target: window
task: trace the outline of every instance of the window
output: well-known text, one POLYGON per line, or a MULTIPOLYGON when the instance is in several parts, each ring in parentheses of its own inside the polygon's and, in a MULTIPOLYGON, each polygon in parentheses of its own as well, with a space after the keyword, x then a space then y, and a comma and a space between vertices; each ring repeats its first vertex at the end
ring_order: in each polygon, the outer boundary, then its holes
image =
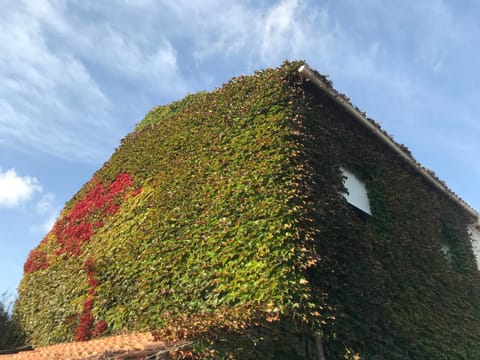
POLYGON ((448 244, 444 243, 443 242, 440 249, 443 254, 449 263, 452 264, 453 262, 453 258, 450 246, 448 244))
POLYGON ((477 269, 479 269, 480 271, 480 231, 476 228, 474 224, 470 225, 469 225, 468 229, 472 243, 472 247, 473 251, 476 261, 477 265, 477 269))
POLYGON ((359 179, 352 173, 344 168, 340 168, 341 171, 344 178, 344 185, 348 192, 342 194, 345 198, 348 203, 367 214, 371 215, 370 205, 367 191, 364 183, 359 179))

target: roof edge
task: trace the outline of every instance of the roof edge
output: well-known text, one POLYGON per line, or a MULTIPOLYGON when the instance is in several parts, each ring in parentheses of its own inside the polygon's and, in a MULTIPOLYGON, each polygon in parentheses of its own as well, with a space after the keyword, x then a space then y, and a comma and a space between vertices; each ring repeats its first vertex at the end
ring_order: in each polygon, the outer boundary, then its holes
POLYGON ((297 69, 300 75, 309 80, 319 89, 331 98, 336 103, 346 111, 361 124, 369 130, 386 145, 398 155, 429 183, 444 194, 469 214, 474 219, 476 228, 480 228, 479 213, 453 192, 443 183, 428 173, 424 167, 423 167, 410 156, 406 153, 391 139, 380 129, 373 124, 350 103, 328 85, 323 82, 308 66, 304 64, 297 69))

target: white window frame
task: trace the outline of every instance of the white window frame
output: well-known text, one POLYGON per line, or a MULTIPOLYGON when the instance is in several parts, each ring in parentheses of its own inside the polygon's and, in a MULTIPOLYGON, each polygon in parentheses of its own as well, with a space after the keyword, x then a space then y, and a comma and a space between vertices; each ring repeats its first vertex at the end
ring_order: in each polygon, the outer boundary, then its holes
POLYGON ((345 168, 341 167, 340 169, 342 173, 344 186, 348 191, 342 194, 348 203, 367 214, 371 216, 371 211, 370 202, 368 197, 368 193, 364 182, 359 179, 356 175, 345 168))
POLYGON ((453 262, 453 258, 450 246, 448 244, 444 243, 442 243, 440 250, 450 264, 454 263, 453 262))
POLYGON ((472 248, 475 258, 477 266, 477 270, 480 270, 480 231, 477 227, 476 224, 472 224, 468 226, 468 230, 470 237, 470 239, 472 244, 472 248))

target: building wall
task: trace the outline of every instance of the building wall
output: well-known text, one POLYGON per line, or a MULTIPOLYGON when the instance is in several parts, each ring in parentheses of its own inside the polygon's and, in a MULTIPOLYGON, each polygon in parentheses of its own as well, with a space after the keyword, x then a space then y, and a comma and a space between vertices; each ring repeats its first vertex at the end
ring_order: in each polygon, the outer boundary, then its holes
POLYGON ((328 359, 352 358, 356 352, 366 359, 480 359, 480 284, 467 228, 470 218, 430 186, 369 133, 298 77, 299 62, 287 64, 279 69, 260 71, 253 76, 237 78, 212 93, 192 95, 176 103, 153 109, 92 179, 66 205, 56 226, 29 256, 14 313, 33 345, 70 341, 79 335, 98 336, 98 327, 110 334, 161 328, 167 335, 193 338, 198 349, 217 351, 218 357, 243 359, 270 358, 280 359, 315 358, 316 341, 321 338, 328 359), (357 210, 346 201, 342 167, 354 173, 367 189, 371 216, 357 210), (440 251, 445 245, 450 249, 451 260, 440 251))
POLYGON ((315 89, 306 85, 308 102, 299 108, 303 116, 301 140, 305 150, 302 155, 307 160, 310 176, 305 181, 304 191, 309 200, 307 206, 311 223, 316 225, 314 248, 320 259, 318 267, 309 270, 310 281, 316 287, 319 300, 331 315, 323 329, 327 358, 339 358, 347 353, 359 353, 367 359, 480 358, 480 286, 477 267, 467 227, 471 220, 466 213, 443 195, 432 188, 414 171, 371 134, 315 89), (372 215, 363 214, 350 205, 343 196, 342 167, 348 169, 366 184, 372 215), (451 250, 447 257, 442 250, 446 245, 451 250))

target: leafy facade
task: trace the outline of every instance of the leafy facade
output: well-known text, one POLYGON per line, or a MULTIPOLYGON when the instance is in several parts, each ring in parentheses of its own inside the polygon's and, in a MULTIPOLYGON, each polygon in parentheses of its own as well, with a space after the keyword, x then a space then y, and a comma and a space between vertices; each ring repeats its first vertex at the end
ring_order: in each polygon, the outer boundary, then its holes
POLYGON ((479 281, 467 228, 470 218, 443 194, 436 191, 382 143, 298 75, 299 61, 234 79, 215 92, 195 94, 173 104, 153 109, 91 180, 66 205, 55 227, 28 258, 14 313, 31 343, 38 345, 131 331, 158 330, 165 339, 195 338, 197 353, 204 357, 263 358, 315 358, 320 338, 328 358, 353 358, 358 354, 369 359, 475 358, 480 356, 479 281), (346 203, 340 166, 350 169, 366 182, 373 215, 366 220, 346 203), (445 242, 453 250, 451 263, 440 251, 445 242))

